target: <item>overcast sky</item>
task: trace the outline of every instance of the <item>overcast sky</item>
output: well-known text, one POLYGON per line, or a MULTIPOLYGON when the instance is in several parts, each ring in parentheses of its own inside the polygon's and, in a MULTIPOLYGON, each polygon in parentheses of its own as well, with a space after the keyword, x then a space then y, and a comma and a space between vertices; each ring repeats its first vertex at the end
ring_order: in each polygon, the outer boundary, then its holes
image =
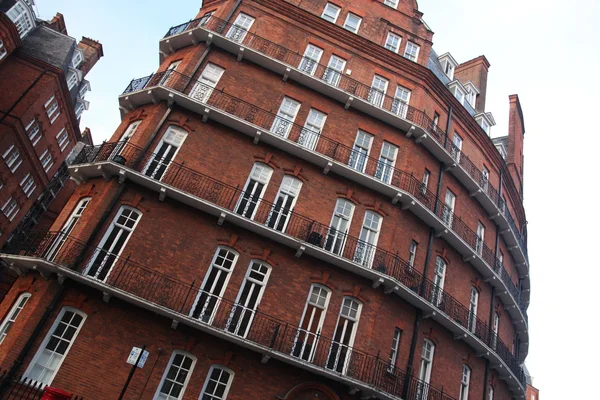
MULTIPOLYGON (((598 198, 598 178, 594 175, 600 160, 600 134, 598 126, 600 83, 595 77, 600 67, 600 0, 495 0, 420 0, 419 5, 425 20, 435 33, 433 41, 439 55, 449 51, 459 63, 484 54, 491 63, 487 99, 487 110, 493 113, 498 124, 492 131, 493 136, 506 135, 509 94, 518 94, 522 104, 526 128, 525 145, 525 204, 527 213, 532 284, 532 300, 529 312, 531 342, 527 365, 544 400, 596 399, 600 357, 598 343, 600 324, 597 308, 600 291, 596 279, 600 265, 595 246, 599 246, 600 212, 593 206, 598 198)), ((111 135, 120 122, 117 98, 132 78, 148 75, 156 69, 158 62, 158 41, 171 26, 194 18, 201 1, 182 0, 169 2, 154 0, 139 1, 107 0, 97 1, 37 0, 41 17, 50 18, 57 10, 64 14, 69 33, 78 39, 84 35, 103 42, 105 56, 88 76, 93 90, 85 96, 91 103, 90 110, 83 114, 82 127, 90 126, 96 144, 111 135)))

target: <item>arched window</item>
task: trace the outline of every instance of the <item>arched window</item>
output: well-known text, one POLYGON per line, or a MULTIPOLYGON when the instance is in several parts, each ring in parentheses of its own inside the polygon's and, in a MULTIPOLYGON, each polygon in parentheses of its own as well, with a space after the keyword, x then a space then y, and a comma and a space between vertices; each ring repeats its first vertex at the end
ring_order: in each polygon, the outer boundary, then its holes
POLYGON ((157 391, 154 397, 154 400, 177 400, 182 399, 189 381, 194 367, 197 360, 195 356, 187 352, 176 350, 172 354, 166 369, 163 375, 157 391))
POLYGON ((236 213, 244 217, 252 219, 257 211, 260 202, 272 175, 273 169, 262 163, 255 163, 245 185, 244 190, 241 194, 236 207, 236 213))
POLYGON ((292 350, 292 355, 298 357, 306 361, 311 362, 314 356, 318 343, 318 341, 324 321, 328 305, 331 294, 331 290, 324 286, 319 284, 312 284, 297 334, 294 341, 294 346, 292 350))
POLYGON ((234 373, 232 370, 221 365, 212 365, 210 369, 199 398, 199 400, 226 400, 229 391, 234 377, 234 373))
POLYGON ((50 385, 74 342, 87 316, 84 312, 72 307, 63 307, 31 362, 23 377, 46 385, 50 385))
POLYGON ((439 307, 443 299, 443 291, 445 280, 445 276, 447 264, 439 255, 436 259, 436 264, 435 264, 433 284, 432 293, 432 303, 439 307))
POLYGON ((74 228, 91 200, 91 197, 85 197, 79 201, 69 217, 55 237, 51 245, 44 256, 47 260, 53 262, 56 258, 74 228))
POLYGON ((238 258, 238 253, 231 249, 226 247, 218 247, 207 273, 206 274, 201 287, 191 311, 191 316, 203 322, 210 324, 218 308, 221 299, 227 286, 231 273, 234 268, 238 258))
MULTIPOLYGON (((342 198, 338 198, 336 203, 325 245, 325 250, 330 251, 338 255, 342 255, 351 223, 355 206, 351 201, 342 198)), ((309 242, 313 243, 317 241, 320 243, 320 238, 314 237, 309 237, 309 242)))
POLYGON ((462 370, 461 387, 460 389, 459 400, 468 400, 471 371, 471 369, 465 364, 464 363, 462 370))
POLYGON ((340 311, 336 328, 330 349, 327 364, 327 368, 345 374, 347 369, 348 363, 351 358, 351 353, 359 321, 362 303, 352 297, 344 297, 340 311))
POLYGON ((432 369, 432 365, 435 351, 435 346, 433 342, 429 339, 425 339, 423 343, 420 366, 419 373, 419 379, 417 391, 418 393, 417 399, 427 399, 428 389, 430 382, 432 369))
POLYGON ((134 155, 133 149, 128 146, 129 141, 135 133, 142 121, 140 120, 136 120, 128 125, 128 127, 120 138, 118 142, 114 144, 114 148, 111 154, 110 159, 114 161, 119 161, 113 159, 118 155, 123 155, 126 159, 131 158, 130 155, 134 155))
POLYGON ((188 134, 184 129, 176 126, 169 126, 164 134, 162 139, 156 148, 144 171, 144 174, 149 177, 160 181, 165 175, 169 167, 185 140, 188 134))
POLYGON ((2 343, 8 334, 12 326, 25 306, 31 296, 31 293, 25 292, 20 295, 14 303, 13 306, 8 313, 0 326, 0 344, 2 343))
POLYGON ((139 210, 128 206, 121 206, 112 223, 102 239, 99 246, 87 267, 86 274, 91 277, 105 281, 128 241, 131 235, 141 218, 142 214, 139 210))
POLYGON ((227 325, 227 330, 241 337, 246 337, 249 331, 257 309, 261 300, 271 272, 271 266, 264 262, 257 260, 252 260, 248 269, 243 283, 237 297, 235 304, 232 309, 227 325))

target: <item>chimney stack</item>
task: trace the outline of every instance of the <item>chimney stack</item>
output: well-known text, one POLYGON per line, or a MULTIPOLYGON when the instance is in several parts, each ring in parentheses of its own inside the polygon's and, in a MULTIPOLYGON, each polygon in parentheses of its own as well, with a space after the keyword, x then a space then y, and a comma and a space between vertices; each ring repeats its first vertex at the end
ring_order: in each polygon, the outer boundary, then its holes
POLYGON ((82 72, 85 77, 96 63, 103 55, 103 48, 101 43, 95 40, 85 37, 78 43, 78 48, 82 50, 84 54, 84 59, 79 68, 82 72))

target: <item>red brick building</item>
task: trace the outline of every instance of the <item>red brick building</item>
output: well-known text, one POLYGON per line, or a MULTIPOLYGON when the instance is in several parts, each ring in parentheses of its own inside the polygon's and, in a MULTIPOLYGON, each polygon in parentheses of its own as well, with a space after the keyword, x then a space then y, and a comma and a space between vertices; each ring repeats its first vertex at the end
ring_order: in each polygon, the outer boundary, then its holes
POLYGON ((148 357, 132 378, 124 398, 177 399, 524 399, 526 383, 522 365, 528 351, 529 268, 526 249, 526 220, 522 203, 524 118, 517 95, 512 96, 508 137, 493 142, 488 133, 495 120, 484 108, 489 62, 482 56, 460 65, 449 53, 439 56, 432 50, 432 35, 414 1, 356 1, 206 0, 196 19, 170 29, 159 45, 161 63, 155 75, 133 80, 119 98, 123 121, 107 144, 84 147, 68 170, 79 186, 48 233, 19 238, 1 256, 20 276, 1 306, 0 314, 11 316, 0 327, 0 363, 25 376, 91 398, 118 398, 132 368, 126 361, 133 347, 145 348, 148 357))

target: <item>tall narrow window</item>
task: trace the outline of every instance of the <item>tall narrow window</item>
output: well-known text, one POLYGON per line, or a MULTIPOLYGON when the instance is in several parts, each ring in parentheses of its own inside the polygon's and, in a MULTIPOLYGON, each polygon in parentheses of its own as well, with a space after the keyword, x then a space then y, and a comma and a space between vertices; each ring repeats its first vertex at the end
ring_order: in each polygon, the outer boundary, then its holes
POLYGON ((388 184, 390 184, 394 175, 394 171, 398 147, 387 142, 383 142, 380 157, 377 166, 375 177, 379 179, 388 184))
POLYGON ((245 217, 252 219, 254 216, 271 177, 273 170, 267 165, 260 163, 256 163, 253 168, 247 181, 244 190, 241 194, 236 207, 236 213, 245 217))
POLYGON ((26 129, 28 136, 29 139, 33 147, 34 146, 39 142, 39 141, 41 137, 40 128, 38 121, 34 119, 27 125, 26 129))
POLYGON ((327 114, 317 110, 311 108, 308 115, 304 128, 301 132, 300 136, 298 140, 298 144, 309 149, 313 150, 315 149, 321 132, 324 126, 327 116, 327 114))
POLYGON ((49 261, 54 261, 64 244, 68 239, 71 233, 91 200, 91 197, 87 197, 80 200, 73 211, 56 236, 48 250, 43 257, 49 261))
POLYGON ((136 131, 142 121, 138 120, 130 123, 113 150, 110 157, 111 160, 118 155, 122 155, 124 152, 126 156, 128 156, 127 145, 129 141, 136 131))
POLYGON ((4 44, 3 40, 0 39, 0 60, 2 60, 7 54, 7 50, 4 44))
POLYGON ((329 84, 333 86, 338 86, 345 69, 346 64, 346 60, 342 58, 332 54, 327 67, 323 75, 323 80, 329 84))
POLYGON ((475 332, 476 328, 477 318, 477 312, 479 295, 479 291, 474 287, 472 287, 471 290, 469 308, 468 328, 471 332, 475 332))
POLYGON ((460 157, 463 143, 463 139, 455 131, 452 141, 452 145, 453 143, 451 154, 454 159, 458 162, 460 162, 460 157))
POLYGON ((234 23, 229 30, 226 37, 238 43, 243 41, 248 31, 252 25, 255 20, 254 18, 242 13, 240 13, 237 17, 234 23))
POLYGON ((33 177, 29 172, 23 179, 20 183, 20 186, 23 192, 27 198, 30 198, 36 187, 35 181, 33 177))
POLYGON ((402 331, 398 328, 395 328, 389 359, 388 364, 389 362, 388 372, 393 373, 395 369, 398 356, 399 345, 402 331))
POLYGON ((288 97, 284 97, 279 109, 277 115, 274 120, 270 131, 285 138, 287 138, 290 132, 300 107, 300 102, 299 102, 288 97))
POLYGON ((359 321, 362 304, 356 299, 349 297, 344 297, 335 331, 333 340, 330 348, 326 367, 339 373, 345 374, 347 369, 348 363, 351 358, 351 353, 359 321))
POLYGON ((414 268, 415 258, 416 260, 416 255, 418 247, 418 243, 416 241, 412 240, 410 245, 409 252, 409 265, 411 269, 414 268))
POLYGON ((470 381, 471 370, 470 369, 467 365, 463 365, 462 374, 461 385, 459 397, 459 400, 468 400, 469 389, 470 381))
POLYGON ((346 241, 354 210, 354 204, 348 200, 344 199, 338 199, 335 207, 325 245, 325 250, 330 251, 338 255, 342 255, 346 241))
POLYGON ((173 126, 169 126, 162 139, 152 156, 145 169, 144 174, 149 177, 160 181, 165 175, 168 169, 185 140, 188 133, 184 129, 173 126))
POLYGON ((205 26, 209 21, 214 13, 214 11, 208 11, 210 12, 206 12, 202 17, 200 24, 200 26, 205 26))
POLYGON ((362 21, 362 18, 352 13, 348 13, 347 16, 346 20, 343 26, 346 29, 354 33, 358 33, 359 28, 362 21))
POLYGON ((487 193, 489 181, 490 171, 484 166, 482 170, 481 179, 480 185, 484 192, 487 193))
POLYGON ((80 330, 86 318, 86 314, 77 309, 70 307, 63 307, 32 360, 23 377, 29 379, 48 385, 51 384, 62 363, 66 357, 80 330))
POLYGON ((46 113, 48 118, 49 119, 51 124, 57 119, 60 114, 60 112, 58 102, 54 94, 45 104, 46 113))
POLYGON ((423 343, 420 366, 419 373, 419 381, 417 391, 417 399, 428 399, 428 391, 431 377, 432 367, 433 360, 435 351, 435 345, 429 339, 425 339, 423 343))
POLYGON ((311 288, 300 324, 299 328, 294 341, 294 346, 292 350, 292 355, 300 358, 311 363, 317 348, 319 338, 329 302, 331 291, 324 286, 317 284, 313 284, 311 288))
POLYGON ((126 245, 130 237, 141 217, 141 212, 129 206, 121 206, 111 225, 105 234, 96 250, 94 255, 86 270, 86 275, 100 280, 105 281, 119 256, 126 245))
POLYGON ((434 116, 432 122, 432 128, 435 132, 439 124, 439 120, 440 116, 437 112, 434 112, 434 116))
POLYGON ((52 167, 54 163, 52 156, 52 155, 49 150, 50 149, 46 149, 43 154, 39 157, 40 162, 45 172, 48 172, 52 167))
POLYGON ((214 256, 209 269, 204 279, 191 311, 191 317, 198 319, 203 322, 210 324, 218 307, 229 280, 232 271, 237 261, 238 255, 236 252, 227 248, 219 247, 214 256))
POLYGON ((368 268, 372 268, 372 264, 377 248, 377 243, 380 230, 382 217, 378 213, 371 211, 366 211, 358 242, 356 248, 354 256, 354 261, 368 268))
POLYGON ((210 98, 210 97, 224 73, 225 69, 212 63, 208 63, 203 70, 198 80, 194 85, 189 96, 205 104, 210 98))
POLYGON ((384 99, 386 95, 387 89, 389 82, 388 80, 378 75, 375 75, 372 83, 370 91, 369 89, 368 101, 372 104, 380 108, 383 104, 384 99))
POLYGON ((161 380, 159 387, 155 395, 153 400, 178 400, 182 399, 189 381, 196 362, 196 357, 189 353, 181 351, 174 351, 172 354, 161 380))
POLYGON ((361 172, 365 172, 366 167, 369 154, 373 138, 373 135, 367 133, 363 131, 359 130, 356 137, 352 152, 351 152, 349 160, 349 166, 352 168, 361 172))
POLYGON ((496 351, 496 347, 498 338, 499 326, 499 315, 496 311, 496 313, 494 313, 494 318, 492 328, 493 332, 491 344, 492 344, 492 349, 496 351))
POLYGON ((428 188, 428 184, 431 173, 430 172, 428 169, 425 169, 422 180, 421 191, 421 192, 424 196, 427 192, 428 188))
POLYGON ((483 250, 485 234, 485 229, 484 225, 480 222, 478 222, 476 243, 476 250, 479 255, 481 255, 483 250))
POLYGON ((210 369, 199 398, 199 400, 226 400, 229 391, 231 386, 234 375, 233 371, 221 365, 212 365, 210 369))
POLYGON ((7 166, 13 174, 22 163, 22 159, 19 151, 13 143, 3 154, 3 158, 7 166))
POLYGON ((320 48, 311 44, 309 44, 306 49, 302 58, 299 66, 299 70, 310 75, 314 75, 317 68, 319 62, 323 53, 323 49, 320 48))
POLYGON ((417 62, 420 48, 419 46, 412 42, 408 41, 405 50, 404 57, 412 61, 417 62))
POLYGON ((5 203, 2 207, 2 212, 9 221, 12 222, 20 210, 20 208, 16 200, 11 196, 5 203))
POLYGON ((242 337, 246 337, 250 330, 254 316, 261 300, 271 272, 271 267, 265 263, 253 259, 249 267, 235 303, 228 319, 227 330, 232 333, 242 337))
POLYGON ((330 22, 334 23, 336 22, 340 12, 340 7, 337 6, 330 3, 327 3, 325 7, 321 17, 326 20, 330 22))
MULTIPOLYGON (((488 392, 488 399, 486 400, 494 400, 494 389, 490 384, 488 392)), ((530 400, 535 400, 534 398, 530 400)))
POLYGON ((499 273, 504 267, 503 261, 504 259, 503 251, 499 250, 498 257, 496 263, 496 272, 499 273))
POLYGON ((453 221, 456 198, 453 192, 447 189, 445 197, 445 200, 443 208, 443 220, 447 225, 452 226, 453 221))
POLYGON ((445 281, 446 263, 439 255, 436 259, 432 291, 432 303, 439 307, 443 299, 443 290, 445 281))
POLYGON ((70 142, 68 134, 66 128, 62 128, 60 132, 57 134, 56 138, 58 146, 61 152, 63 152, 66 148, 70 142))
POLYGON ((286 175, 284 177, 268 218, 266 223, 269 227, 279 231, 284 232, 292 214, 293 209, 297 200, 302 184, 300 180, 292 176, 286 175))
POLYGON ((17 299, 13 305, 9 312, 0 326, 0 344, 2 343, 8 334, 11 328, 15 322, 31 296, 31 293, 22 293, 17 299))
POLYGON ((390 32, 388 32, 388 34, 385 45, 385 48, 394 52, 394 53, 398 53, 401 41, 401 37, 398 35, 394 33, 390 32))
POLYGON ((408 106, 410 99, 411 91, 399 85, 398 84, 396 91, 391 111, 396 114, 403 118, 406 118, 408 110, 408 106))

